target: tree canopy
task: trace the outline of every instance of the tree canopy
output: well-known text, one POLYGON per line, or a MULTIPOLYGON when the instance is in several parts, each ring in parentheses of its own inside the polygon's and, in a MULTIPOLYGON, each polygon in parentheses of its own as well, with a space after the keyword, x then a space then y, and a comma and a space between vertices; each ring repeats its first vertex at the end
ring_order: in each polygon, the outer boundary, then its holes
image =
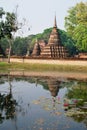
POLYGON ((4 37, 7 37, 11 39, 12 37, 12 33, 17 31, 18 29, 16 22, 16 14, 14 13, 5 12, 2 7, 1 9, 0 7, 0 39, 4 37), (3 17, 4 17, 4 18, 3 19, 3 17))
POLYGON ((65 18, 65 26, 67 31, 70 36, 72 36, 72 37, 76 44, 75 44, 78 50, 80 51, 87 52, 87 3, 79 2, 81 3, 75 4, 77 5, 73 7, 68 10, 68 14, 65 18))

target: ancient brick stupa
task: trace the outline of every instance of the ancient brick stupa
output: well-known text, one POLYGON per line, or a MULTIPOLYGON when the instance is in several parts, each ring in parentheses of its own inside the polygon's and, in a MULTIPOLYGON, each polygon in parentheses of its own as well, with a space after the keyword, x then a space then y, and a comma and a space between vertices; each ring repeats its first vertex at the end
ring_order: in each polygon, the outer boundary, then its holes
POLYGON ((41 57, 45 57, 58 58, 66 58, 68 55, 67 51, 63 45, 61 43, 60 37, 58 32, 56 20, 56 16, 55 15, 54 26, 51 33, 49 38, 48 43, 44 48, 40 55, 41 57))
POLYGON ((41 51, 40 46, 36 38, 36 44, 35 42, 34 48, 32 54, 32 56, 39 56, 41 51))

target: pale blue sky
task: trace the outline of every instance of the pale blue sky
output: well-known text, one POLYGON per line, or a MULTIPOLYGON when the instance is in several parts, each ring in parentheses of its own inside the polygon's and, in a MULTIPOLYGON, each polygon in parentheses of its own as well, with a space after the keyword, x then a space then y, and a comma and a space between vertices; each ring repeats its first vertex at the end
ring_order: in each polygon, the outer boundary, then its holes
POLYGON ((31 30, 27 32, 27 29, 23 29, 25 30, 24 33, 26 35, 34 34, 43 32, 44 29, 51 27, 53 27, 55 12, 56 12, 57 25, 58 27, 59 28, 64 30, 64 18, 67 14, 67 10, 71 7, 82 1, 83 2, 87 2, 87 0, 0 0, 0 6, 3 7, 4 10, 7 11, 11 12, 15 10, 16 5, 19 5, 18 10, 18 17, 19 21, 21 21, 23 17, 24 18, 27 20, 26 25, 31 27, 31 30))

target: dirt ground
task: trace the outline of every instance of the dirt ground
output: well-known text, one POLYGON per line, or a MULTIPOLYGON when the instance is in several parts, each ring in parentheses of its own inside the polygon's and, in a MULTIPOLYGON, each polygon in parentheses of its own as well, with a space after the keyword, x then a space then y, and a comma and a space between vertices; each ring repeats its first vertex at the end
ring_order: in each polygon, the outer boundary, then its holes
POLYGON ((52 64, 65 65, 74 65, 87 66, 87 61, 85 60, 86 61, 82 60, 48 60, 34 59, 21 59, 11 58, 11 62, 15 62, 26 63, 34 63, 47 64, 52 64))

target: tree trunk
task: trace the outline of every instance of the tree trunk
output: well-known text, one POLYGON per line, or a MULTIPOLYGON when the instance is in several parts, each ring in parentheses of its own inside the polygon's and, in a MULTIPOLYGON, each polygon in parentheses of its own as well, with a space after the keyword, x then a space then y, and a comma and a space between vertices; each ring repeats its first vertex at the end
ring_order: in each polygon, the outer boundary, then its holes
POLYGON ((10 59, 11 53, 11 40, 9 40, 9 46, 8 57, 8 63, 10 63, 10 59))

